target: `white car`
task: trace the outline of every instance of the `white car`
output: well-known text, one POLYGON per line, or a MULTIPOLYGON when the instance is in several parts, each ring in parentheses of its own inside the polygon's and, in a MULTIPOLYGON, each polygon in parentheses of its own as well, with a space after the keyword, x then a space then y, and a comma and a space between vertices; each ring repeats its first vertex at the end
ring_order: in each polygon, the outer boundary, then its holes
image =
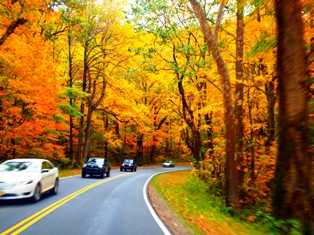
POLYGON ((163 163, 163 167, 175 167, 175 163, 172 161, 167 161, 163 163))
POLYGON ((0 164, 0 200, 17 199, 22 199, 29 198, 36 202, 40 200, 42 194, 46 192, 50 192, 52 194, 57 194, 59 185, 59 173, 58 168, 53 165, 49 160, 43 159, 38 159, 23 158, 17 159, 8 160, 0 164))

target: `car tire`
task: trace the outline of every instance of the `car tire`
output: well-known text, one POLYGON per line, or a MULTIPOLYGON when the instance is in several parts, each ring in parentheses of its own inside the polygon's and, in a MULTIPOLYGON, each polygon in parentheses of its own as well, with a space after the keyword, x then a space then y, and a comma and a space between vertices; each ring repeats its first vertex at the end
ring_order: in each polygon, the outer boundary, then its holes
POLYGON ((56 195, 58 193, 59 185, 59 181, 60 180, 56 179, 54 185, 54 186, 51 192, 52 195, 56 195))
POLYGON ((106 171, 106 177, 110 177, 110 169, 107 173, 106 171))
POLYGON ((35 188, 33 198, 32 196, 32 201, 35 202, 35 203, 39 201, 41 197, 41 189, 40 184, 37 184, 35 188))
POLYGON ((100 175, 100 178, 104 178, 105 175, 103 170, 100 175))
POLYGON ((85 178, 86 177, 86 173, 84 172, 82 172, 82 178, 85 178))
POLYGON ((136 173, 137 169, 137 168, 135 168, 134 170, 136 173))
POLYGON ((120 171, 123 171, 122 167, 121 169, 120 167, 120 171))

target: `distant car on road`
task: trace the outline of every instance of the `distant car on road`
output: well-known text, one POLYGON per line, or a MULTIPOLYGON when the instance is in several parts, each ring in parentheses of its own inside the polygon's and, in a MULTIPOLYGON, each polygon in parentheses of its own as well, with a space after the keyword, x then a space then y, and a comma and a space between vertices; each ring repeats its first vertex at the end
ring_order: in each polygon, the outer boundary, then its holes
POLYGON ((82 166, 82 177, 84 178, 88 175, 91 177, 97 175, 101 178, 108 177, 110 177, 111 165, 103 158, 89 158, 86 163, 82 166))
POLYGON ((163 167, 175 167, 175 163, 172 161, 167 161, 163 163, 163 167))
POLYGON ((120 166, 120 171, 122 171, 131 170, 132 172, 137 170, 137 164, 134 159, 124 159, 123 163, 120 166))
POLYGON ((48 192, 52 194, 57 194, 59 186, 59 173, 58 168, 53 165, 49 160, 43 159, 19 158, 21 159, 16 159, 8 160, 4 162, 0 165, 0 200, 21 199, 32 199, 33 202, 36 202, 40 200, 42 194, 48 192))

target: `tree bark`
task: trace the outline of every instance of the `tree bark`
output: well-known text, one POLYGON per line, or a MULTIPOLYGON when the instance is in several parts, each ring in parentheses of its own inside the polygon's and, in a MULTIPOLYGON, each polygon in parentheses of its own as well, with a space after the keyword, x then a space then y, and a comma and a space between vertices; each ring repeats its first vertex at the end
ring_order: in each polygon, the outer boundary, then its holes
MULTIPOLYGON (((78 163, 81 161, 82 155, 83 136, 84 131, 83 128, 84 130, 85 104, 83 99, 81 102, 81 104, 80 111, 82 115, 80 119, 79 126, 78 145, 77 149, 76 162, 78 163)), ((84 63, 82 83, 82 91, 84 92, 86 91, 87 83, 88 71, 89 69, 87 59, 87 52, 88 44, 89 43, 85 42, 84 49, 84 63)))
MULTIPOLYGON (((104 114, 103 116, 105 117, 103 118, 104 124, 104 129, 106 133, 108 130, 109 125, 109 121, 108 116, 104 114)), ((108 157, 109 153, 108 155, 108 140, 105 140, 104 147, 104 158, 108 160, 109 160, 108 157)))
POLYGON ((4 90, 2 86, 0 86, 0 131, 3 131, 4 129, 3 113, 3 101, 2 101, 4 94, 4 90))
MULTIPOLYGON (((72 52, 71 53, 72 43, 72 39, 70 35, 68 37, 68 50, 69 68, 68 74, 69 76, 69 87, 72 88, 73 84, 73 62, 72 64, 73 59, 72 52)), ((72 162, 73 160, 73 139, 73 119, 71 115, 70 116, 70 121, 69 126, 70 124, 69 142, 69 157, 72 162)), ((71 108, 73 104, 73 99, 72 100, 71 96, 69 101, 70 103, 71 108)))
MULTIPOLYGON (((87 161, 88 155, 89 147, 91 132, 92 115, 93 113, 97 108, 103 100, 105 96, 106 85, 107 83, 106 78, 103 76, 95 75, 93 76, 89 71, 88 76, 88 83, 89 85, 88 90, 90 95, 88 98, 87 107, 88 111, 86 120, 86 124, 85 141, 83 152, 83 156, 87 161), (97 81, 98 79, 102 79, 102 88, 97 91, 97 81), (99 92, 99 97, 95 97, 97 92, 99 92)), ((104 70, 102 66, 93 69, 97 69, 100 71, 104 70)), ((95 74, 99 74, 101 73, 97 73, 95 74)))
MULTIPOLYGON (((153 142, 150 154, 150 159, 151 163, 155 163, 156 159, 157 145, 156 146, 157 140, 155 133, 153 137, 153 142)), ((167 117, 168 116, 166 116, 159 121, 158 126, 156 121, 158 112, 157 110, 155 113, 154 123, 155 129, 155 131, 158 131, 164 123, 166 121, 167 117)))
POLYGON ((142 161, 143 159, 143 143, 144 135, 140 133, 139 133, 137 137, 137 150, 136 161, 142 161))
POLYGON ((14 33, 14 30, 20 25, 22 25, 26 23, 28 21, 23 18, 20 18, 15 21, 11 22, 11 23, 8 27, 5 32, 0 39, 0 46, 4 45, 3 44, 12 33, 14 33))
POLYGON ((274 80, 275 78, 273 75, 273 80, 266 84, 265 85, 265 89, 268 106, 267 109, 267 140, 265 144, 265 145, 268 149, 272 144, 272 143, 275 139, 275 111, 274 113, 276 101, 275 90, 274 80))
POLYGON ((237 169, 238 165, 238 161, 236 153, 236 146, 235 123, 233 111, 233 106, 231 88, 229 74, 226 64, 219 50, 217 41, 214 37, 211 30, 205 14, 198 1, 194 0, 189 0, 197 18, 200 24, 206 42, 212 54, 217 66, 220 76, 220 82, 222 86, 223 94, 224 116, 224 120, 226 131, 226 194, 226 206, 232 206, 235 208, 240 208, 239 195, 239 188, 238 171, 237 169))
MULTIPOLYGON (((194 114, 187 102, 183 85, 183 79, 182 77, 178 83, 178 86, 179 92, 181 96, 182 108, 183 118, 191 130, 192 134, 192 140, 190 144, 189 140, 188 135, 187 133, 186 138, 187 145, 191 151, 193 156, 193 157, 197 162, 202 160, 202 156, 200 156, 200 152, 202 145, 200 132, 197 126, 195 125, 194 120, 194 114)), ((177 73, 177 77, 179 78, 179 76, 177 73)))
POLYGON ((304 45, 303 44, 303 25, 301 13, 302 9, 301 2, 297 0, 275 0, 275 7, 278 30, 278 47, 277 62, 279 101, 279 122, 278 155, 277 157, 273 193, 273 210, 274 216, 278 219, 297 219, 303 222, 304 234, 314 234, 313 217, 314 210, 313 193, 313 170, 311 158, 309 151, 308 105, 308 95, 307 68, 304 45))
MULTIPOLYGON (((239 186, 243 184, 244 173, 243 158, 243 143, 244 135, 243 112, 243 71, 243 52, 244 34, 243 11, 243 3, 239 0, 238 0, 237 5, 237 27, 236 50, 236 71, 235 104, 235 110, 236 132, 237 150, 238 164, 239 168, 238 173, 239 186)), ((240 201, 244 201, 244 194, 242 190, 240 190, 240 201)), ((241 204, 243 203, 238 203, 241 204)))
POLYGON ((213 136, 213 128, 211 127, 212 125, 212 121, 213 111, 211 111, 210 114, 206 113, 204 117, 205 118, 205 122, 208 127, 207 130, 207 140, 208 142, 206 147, 208 148, 208 152, 211 157, 214 151, 213 136))

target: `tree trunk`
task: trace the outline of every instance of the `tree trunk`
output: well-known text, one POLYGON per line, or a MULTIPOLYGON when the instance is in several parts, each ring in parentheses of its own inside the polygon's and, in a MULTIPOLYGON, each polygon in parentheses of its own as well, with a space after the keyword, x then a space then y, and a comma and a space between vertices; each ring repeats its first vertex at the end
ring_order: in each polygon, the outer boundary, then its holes
MULTIPOLYGON (((274 113, 276 101, 275 88, 275 80, 276 78, 274 74, 271 74, 272 78, 272 80, 271 81, 266 83, 265 86, 265 90, 267 102, 267 139, 265 143, 265 146, 267 150, 268 150, 275 138, 275 113, 274 113)), ((267 74, 268 76, 267 67, 262 59, 260 59, 259 64, 258 76, 261 73, 266 76, 267 74)), ((260 7, 258 7, 257 10, 257 20, 259 23, 261 22, 260 7)))
POLYGON ((0 131, 3 131, 4 129, 3 113, 3 104, 2 97, 4 96, 3 92, 4 94, 4 90, 2 86, 0 86, 0 131))
POLYGON ((277 0, 275 3, 276 16, 278 27, 278 47, 277 62, 279 101, 279 124, 278 153, 276 165, 273 193, 273 210, 274 216, 278 219, 297 219, 301 221, 304 229, 303 234, 314 234, 314 218, 313 185, 312 187, 313 178, 312 163, 309 151, 308 110, 308 98, 307 67, 303 42, 303 25, 301 13, 302 9, 301 2, 297 0, 277 0))
MULTIPOLYGON (((255 134, 254 133, 252 112, 253 106, 253 102, 250 96, 251 91, 248 88, 247 94, 248 110, 248 114, 250 126, 250 134, 249 143, 253 143, 255 134)), ((253 145, 249 147, 250 153, 251 151, 250 168, 250 184, 254 185, 255 181, 255 149, 254 145, 253 145)))
MULTIPOLYGON (((69 34, 68 39, 68 49, 69 65, 69 69, 68 73, 69 77, 69 87, 72 88, 73 84, 73 72, 72 65, 73 67, 72 60, 73 59, 71 49, 72 45, 71 41, 72 42, 71 36, 69 34)), ((69 126, 70 124, 69 143, 69 157, 72 162, 73 160, 73 123, 73 119, 70 113, 70 121, 69 126)), ((73 104, 73 100, 71 97, 70 99, 70 104, 71 108, 73 104)))
POLYGON ((157 147, 155 143, 157 141, 155 135, 153 138, 153 144, 151 148, 150 155, 150 163, 155 163, 155 159, 157 150, 157 147))
POLYGON ((273 79, 273 80, 266 84, 265 83, 265 87, 266 97, 268 102, 267 113, 267 140, 265 144, 265 145, 267 148, 271 146, 275 138, 275 113, 274 113, 276 101, 275 91, 274 78, 273 79))
MULTIPOLYGON (((310 47, 309 64, 309 77, 313 79, 314 77, 314 34, 311 35, 313 35, 310 40, 310 47)), ((310 27, 313 31, 314 27, 314 10, 313 7, 310 13, 311 20, 310 21, 310 27)), ((313 81, 312 82, 313 84, 313 81)))
MULTIPOLYGON (((82 115, 81 119, 80 117, 79 127, 78 144, 77 151, 77 155, 76 160, 78 164, 81 160, 82 156, 82 151, 84 127, 84 122, 85 104, 83 99, 81 102, 81 106, 80 111, 82 115)), ((82 91, 85 92, 87 87, 88 68, 87 56, 87 52, 88 44, 87 41, 84 46, 84 65, 82 87, 82 91)))
MULTIPOLYGON (((237 5, 237 27, 236 50, 236 71, 235 104, 236 137, 237 145, 237 153, 239 170, 238 171, 238 176, 239 180, 238 184, 241 185, 243 184, 244 173, 243 158, 243 143, 244 135, 243 112, 243 55, 243 48, 244 34, 243 11, 243 3, 239 0, 238 0, 237 5)), ((240 190, 240 201, 244 201, 244 195, 243 190, 240 190)))
POLYGON ((88 75, 88 91, 90 95, 89 95, 87 104, 88 106, 87 108, 88 110, 86 122, 85 142, 84 147, 83 154, 82 158, 87 159, 88 155, 91 132, 92 115, 93 113, 103 100, 105 96, 106 85, 106 81, 105 77, 100 77, 96 75, 94 77, 89 70, 88 75), (102 79, 102 87, 101 91, 98 91, 100 94, 99 98, 96 97, 97 83, 99 78, 102 79))
POLYGON ((143 134, 139 134, 137 137, 137 150, 136 161, 143 161, 143 140, 144 136, 143 134))
MULTIPOLYGON (((150 159, 151 163, 155 163, 156 154, 157 150, 157 146, 156 144, 158 140, 157 141, 156 134, 154 134, 153 139, 153 143, 152 148, 150 154, 150 159)), ((166 120, 167 120, 167 116, 166 116, 160 120, 158 126, 157 123, 157 118, 159 110, 157 108, 155 111, 154 117, 154 121, 155 131, 158 131, 166 120)))
MULTIPOLYGON (((197 162, 203 159, 200 155, 200 152, 202 145, 200 132, 197 126, 195 125, 194 120, 194 114, 187 102, 186 99, 182 81, 183 80, 182 76, 179 82, 178 81, 178 86, 179 92, 181 96, 182 108, 183 117, 186 123, 191 130, 192 134, 192 141, 190 142, 188 137, 189 137, 187 133, 186 138, 186 142, 193 155, 193 157, 197 162)), ((179 77, 178 73, 176 77, 179 77)))
POLYGON ((91 133, 91 129, 92 115, 93 111, 91 107, 88 108, 88 109, 86 121, 86 126, 85 137, 85 141, 84 145, 82 158, 86 160, 88 159, 88 155, 89 145, 91 133))
POLYGON ((213 137, 213 130, 211 126, 212 124, 212 119, 213 111, 211 111, 210 114, 206 113, 204 117, 205 118, 205 122, 208 127, 207 130, 207 142, 208 140, 207 146, 209 155, 212 156, 213 152, 214 152, 213 137))
MULTIPOLYGON (((108 140, 105 140, 104 147, 104 158, 108 160, 108 140)), ((109 124, 109 120, 107 116, 107 115, 104 114, 104 128, 106 133, 108 130, 109 124)))
POLYGON ((236 153, 236 143, 235 126, 235 122, 233 114, 233 106, 231 88, 229 75, 227 67, 225 62, 221 55, 219 50, 217 41, 214 37, 209 26, 206 16, 198 1, 194 0, 190 0, 193 9, 200 24, 206 42, 208 46, 212 53, 214 59, 216 63, 220 76, 220 82, 222 86, 223 94, 224 116, 224 120, 226 131, 226 171, 226 206, 232 206, 235 208, 240 208, 239 191, 238 186, 239 188, 238 171, 237 169, 238 165, 238 161, 236 153))
POLYGON ((28 21, 27 20, 23 18, 19 18, 15 21, 12 21, 10 25, 9 25, 4 33, 0 39, 0 46, 4 45, 3 44, 12 33, 14 33, 15 29, 19 26, 24 24, 28 21))

